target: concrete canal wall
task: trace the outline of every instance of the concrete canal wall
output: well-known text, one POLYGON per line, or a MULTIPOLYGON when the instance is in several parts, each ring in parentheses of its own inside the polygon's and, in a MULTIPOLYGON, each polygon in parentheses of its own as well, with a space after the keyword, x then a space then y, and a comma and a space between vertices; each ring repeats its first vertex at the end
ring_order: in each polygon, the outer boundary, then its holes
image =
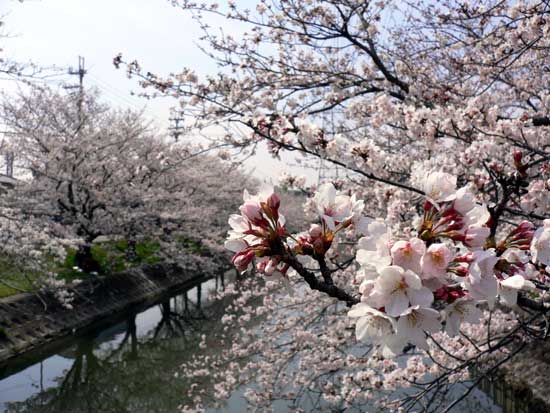
POLYGON ((550 413, 550 343, 541 342, 528 345, 526 349, 516 355, 512 360, 501 367, 495 381, 484 380, 481 387, 502 407, 502 413, 550 413))
POLYGON ((0 300, 0 364, 71 335, 89 326, 102 321, 108 321, 122 313, 144 306, 152 305, 165 295, 170 295, 189 288, 213 276, 213 274, 205 274, 200 268, 188 267, 184 268, 176 263, 166 263, 149 265, 108 276, 80 283, 74 288, 76 295, 72 309, 65 308, 53 299, 44 301, 33 294, 20 294, 0 300))

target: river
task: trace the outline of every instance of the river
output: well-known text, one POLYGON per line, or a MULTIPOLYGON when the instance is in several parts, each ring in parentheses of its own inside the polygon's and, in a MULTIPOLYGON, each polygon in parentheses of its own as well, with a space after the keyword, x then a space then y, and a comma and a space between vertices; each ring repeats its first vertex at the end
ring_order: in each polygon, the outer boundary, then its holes
MULTIPOLYGON (((12 413, 74 413, 85 412, 94 413, 129 412, 148 413, 175 412, 184 400, 186 388, 190 385, 189 381, 176 374, 179 366, 197 351, 200 336, 219 327, 219 321, 224 305, 210 300, 209 294, 224 283, 229 276, 227 272, 222 278, 209 280, 187 291, 138 313, 125 316, 122 320, 93 328, 66 341, 54 352, 16 359, 0 370, 0 411, 12 413)), ((506 406, 504 410, 493 402, 478 389, 466 404, 462 404, 455 412, 518 413, 522 411, 519 406, 506 407, 507 400, 500 402, 506 406)), ((246 412, 246 406, 241 391, 236 391, 224 408, 212 412, 246 412)), ((288 411, 284 404, 278 404, 273 411, 277 413, 284 413, 288 411)))

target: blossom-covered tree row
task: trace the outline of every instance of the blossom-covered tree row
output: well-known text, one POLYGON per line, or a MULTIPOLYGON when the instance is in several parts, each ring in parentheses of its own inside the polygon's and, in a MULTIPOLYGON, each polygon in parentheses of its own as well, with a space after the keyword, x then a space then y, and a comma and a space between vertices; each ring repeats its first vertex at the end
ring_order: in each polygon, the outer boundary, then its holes
POLYGON ((101 104, 93 91, 86 92, 81 106, 73 96, 41 87, 33 87, 17 96, 4 96, 0 108, 3 121, 9 130, 3 148, 16 155, 17 183, 1 195, 2 215, 3 256, 13 271, 44 274, 32 282, 35 288, 53 287, 54 291, 63 290, 64 283, 55 275, 70 249, 76 250, 75 267, 87 273, 100 271, 99 264, 92 253, 96 241, 124 241, 128 248, 127 255, 130 260, 137 244, 147 242, 157 244, 158 259, 194 256, 206 271, 217 267, 211 256, 223 253, 222 245, 226 210, 238 205, 243 182, 250 182, 235 168, 201 151, 199 146, 188 144, 172 145, 138 112, 115 110, 101 104))
MULTIPOLYGON (((216 397, 228 397, 236 386, 254 381, 246 397, 259 411, 283 399, 299 410, 308 397, 319 410, 334 408, 448 411, 474 391, 478 378, 492 373, 531 343, 546 339, 550 202, 550 5, 547 1, 459 0, 440 1, 260 0, 253 11, 234 2, 170 1, 194 16, 202 29, 205 52, 223 68, 218 75, 201 78, 190 68, 165 76, 143 71, 137 61, 126 63, 120 54, 113 62, 139 78, 147 93, 173 96, 198 130, 221 124, 232 129, 226 140, 241 151, 265 143, 275 157, 285 150, 303 155, 304 164, 320 162, 339 168, 339 178, 310 189, 303 179, 286 174, 283 181, 314 194, 304 207, 301 233, 288 233, 277 195, 269 191, 245 198, 240 215, 231 216, 228 248, 234 251, 233 263, 241 271, 253 265, 267 283, 258 278, 226 293, 238 295, 225 320, 227 327, 219 339, 234 343, 232 350, 218 357, 197 356, 196 362, 185 366, 185 372, 216 383, 216 397), (212 29, 207 16, 227 19, 243 28, 236 34, 212 29), (447 391, 449 383, 463 382, 465 390, 458 394, 447 391), (293 295, 287 294, 284 285, 295 287, 293 295), (358 352, 350 327, 361 345, 358 352), (398 361, 403 352, 410 354, 406 361, 398 361)), ((188 409, 204 407, 208 395, 198 386, 188 394, 195 399, 188 409)))

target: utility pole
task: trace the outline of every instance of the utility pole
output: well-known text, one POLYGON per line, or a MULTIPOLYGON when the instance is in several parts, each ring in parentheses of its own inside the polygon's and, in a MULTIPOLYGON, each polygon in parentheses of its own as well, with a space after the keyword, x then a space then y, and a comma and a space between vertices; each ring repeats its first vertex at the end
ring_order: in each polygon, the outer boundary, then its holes
POLYGON ((79 85, 69 85, 64 87, 67 89, 72 89, 79 88, 77 103, 77 113, 79 125, 79 129, 82 124, 83 120, 82 115, 82 111, 84 96, 84 90, 83 83, 84 77, 87 72, 85 69, 85 60, 83 56, 78 56, 78 68, 79 69, 75 70, 71 67, 69 68, 68 73, 70 75, 75 75, 79 77, 79 85))
POLYGON ((179 123, 184 121, 184 112, 182 111, 177 112, 174 117, 169 118, 169 121, 174 122, 174 126, 169 128, 170 134, 175 140, 177 142, 179 138, 179 136, 183 134, 183 133, 184 126, 179 123))

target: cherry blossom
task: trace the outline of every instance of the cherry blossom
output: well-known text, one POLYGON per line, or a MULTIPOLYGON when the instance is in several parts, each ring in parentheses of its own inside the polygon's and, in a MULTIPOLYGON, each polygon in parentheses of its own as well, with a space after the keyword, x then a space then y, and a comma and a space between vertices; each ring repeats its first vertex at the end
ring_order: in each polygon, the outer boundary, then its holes
POLYGON ((388 266, 379 270, 379 276, 376 278, 373 292, 371 298, 377 305, 384 306, 386 313, 392 316, 398 316, 402 314, 411 306, 418 305, 424 307, 429 307, 433 300, 433 296, 430 290, 422 285, 420 277, 411 271, 406 271, 397 266, 388 266))
POLYGON ((435 202, 450 201, 456 197, 456 176, 447 173, 439 172, 435 172, 428 175, 424 181, 423 190, 427 198, 435 202))
POLYGON ((534 284, 530 281, 526 279, 523 275, 517 274, 503 280, 498 283, 499 290, 498 292, 501 299, 508 305, 512 306, 516 305, 517 301, 518 291, 522 290, 529 291, 534 291, 536 288, 534 284))
POLYGON ((313 198, 313 201, 316 206, 317 210, 323 221, 327 225, 330 230, 335 230, 337 225, 344 223, 348 223, 352 220, 358 220, 361 216, 364 205, 363 200, 356 200, 355 195, 350 196, 338 194, 332 183, 326 183, 320 187, 313 198))
POLYGON ((391 263, 390 248, 389 242, 390 236, 387 226, 381 221, 377 220, 369 223, 367 227, 368 236, 361 238, 358 242, 358 247, 356 259, 359 264, 365 267, 373 267, 377 270, 390 264, 391 263))
POLYGON ((438 243, 430 245, 422 257, 422 277, 427 278, 441 278, 446 274, 448 266, 453 257, 453 253, 451 251, 445 244, 438 243))
POLYGON ((422 349, 428 349, 425 332, 434 333, 440 331, 441 327, 440 316, 439 312, 430 308, 424 308, 417 306, 412 306, 400 315, 396 325, 397 334, 405 341, 413 344, 422 349))
POLYGON ((531 252, 534 262, 540 262, 550 268, 550 218, 543 221, 543 226, 537 229, 534 234, 531 246, 531 252))
POLYGON ((384 313, 377 310, 364 303, 356 304, 348 313, 348 317, 357 318, 355 332, 357 340, 375 343, 381 345, 383 354, 387 356, 396 354, 400 345, 402 345, 401 341, 396 335, 396 324, 395 320, 384 313))
POLYGON ((491 249, 483 251, 474 252, 474 262, 470 265, 469 274, 466 278, 465 285, 471 298, 478 300, 487 300, 491 306, 496 298, 498 285, 497 280, 494 274, 494 267, 498 260, 495 251, 491 249))
MULTIPOLYGON (((109 269, 100 267, 91 250, 97 245, 123 240, 127 242, 127 265, 134 265, 136 244, 145 241, 158 245, 157 258, 172 260, 176 257, 186 264, 200 265, 206 272, 217 270, 221 263, 207 258, 205 254, 221 254, 227 218, 226 209, 238 208, 242 185, 254 183, 228 164, 192 145, 167 143, 162 135, 139 112, 113 109, 101 102, 100 96, 92 90, 85 90, 82 101, 77 105, 76 96, 38 85, 28 85, 16 95, 3 95, 0 101, 0 116, 10 132, 9 143, 3 149, 17 154, 15 167, 16 185, 6 187, 1 199, 3 244, 3 257, 26 278, 30 290, 42 294, 50 294, 69 303, 71 285, 58 277, 69 249, 75 250, 75 272, 82 272, 82 277, 109 269), (189 243, 199 247, 188 248, 189 243)), ((235 251, 243 249, 244 244, 227 244, 235 251)), ((236 230, 241 230, 242 222, 231 220, 236 230)), ((242 258, 237 262, 243 266, 242 258)))
POLYGON ((408 241, 404 241, 402 240, 395 242, 391 248, 391 256, 393 264, 401 267, 406 270, 410 270, 418 274, 422 272, 421 260, 426 251, 426 246, 424 242, 417 238, 412 238, 408 241))
POLYGON ((456 336, 459 332, 461 323, 478 323, 482 316, 482 312, 476 306, 475 301, 467 298, 460 298, 448 306, 443 312, 443 316, 445 320, 445 331, 451 336, 456 336))

